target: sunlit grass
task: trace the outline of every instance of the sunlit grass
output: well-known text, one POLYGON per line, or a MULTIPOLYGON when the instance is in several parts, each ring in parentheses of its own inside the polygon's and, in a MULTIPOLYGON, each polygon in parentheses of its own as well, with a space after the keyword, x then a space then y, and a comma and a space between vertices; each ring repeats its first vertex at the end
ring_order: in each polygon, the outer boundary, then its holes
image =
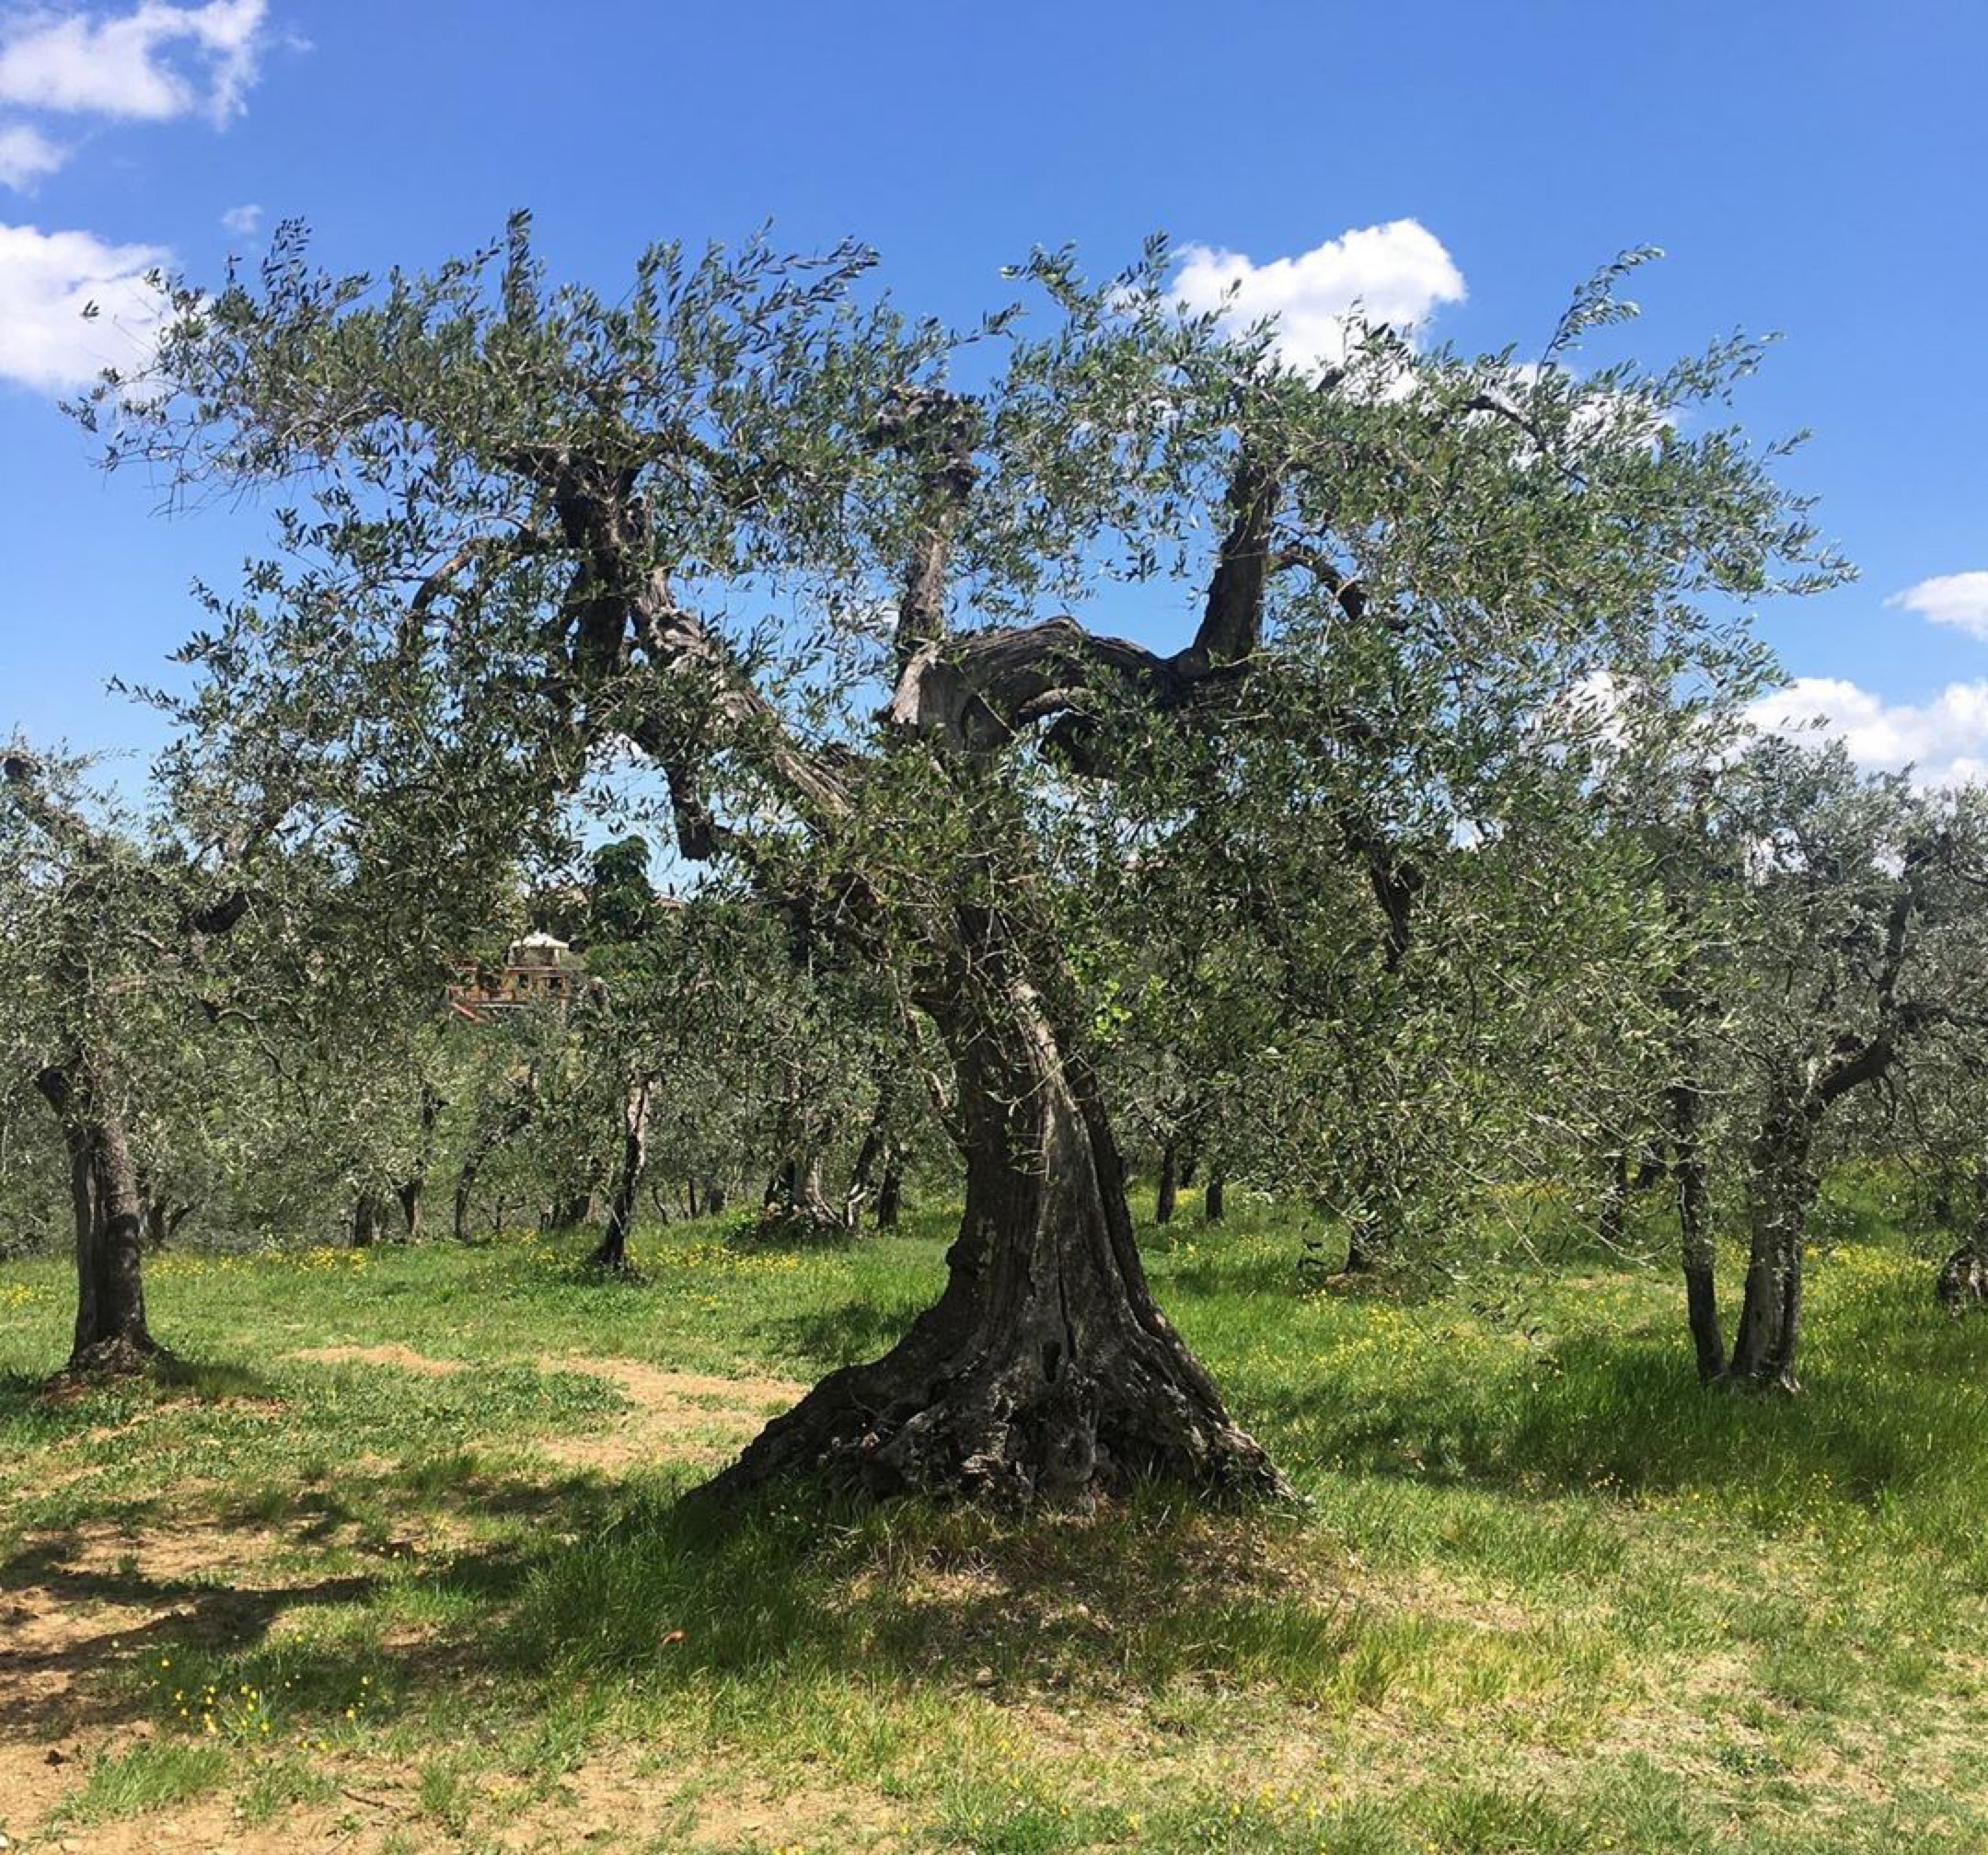
POLYGON ((603 1472, 539 1453, 639 1416, 590 1362, 629 1358, 675 1372, 803 1379, 886 1345, 937 1286, 945 1216, 833 1250, 739 1246, 709 1223, 642 1233, 634 1284, 586 1272, 576 1242, 519 1232, 484 1245, 160 1258, 149 1273, 155 1326, 183 1362, 161 1382, 40 1396, 64 1343, 64 1272, 52 1259, 0 1270, 0 1590, 164 1618, 87 1671, 101 1718, 146 1722, 150 1740, 98 1753, 64 1807, 73 1824, 166 1811, 225 1790, 249 1823, 335 1822, 353 1782, 410 1842, 483 1846, 507 1826, 569 1841, 589 1827, 591 1771, 644 1789, 644 1820, 609 1826, 608 1847, 674 1849, 934 1849, 1350 1850, 1976 1850, 1988 1846, 1988 1320, 1948 1321, 1933 1307, 1928 1267, 1872 1218, 1836 1207, 1815 1266, 1800 1400, 1708 1393, 1694 1382, 1670 1273, 1577 1253, 1443 1290, 1404 1279, 1350 1289, 1300 1281, 1294 1221, 1247 1199, 1218 1230, 1186 1217, 1148 1243, 1160 1297, 1306 1497, 1300 1509, 1213 1514, 1162 1486, 1092 1515, 1008 1519, 910 1503, 861 1511, 795 1487, 727 1517, 676 1504, 713 1459, 699 1435, 603 1472), (414 1365, 299 1360, 305 1350, 392 1345, 414 1365))

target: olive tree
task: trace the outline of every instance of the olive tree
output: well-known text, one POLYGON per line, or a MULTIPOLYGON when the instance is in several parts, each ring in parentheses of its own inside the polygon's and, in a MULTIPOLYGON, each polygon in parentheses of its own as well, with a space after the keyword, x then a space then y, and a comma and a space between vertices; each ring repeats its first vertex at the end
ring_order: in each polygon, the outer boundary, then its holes
POLYGON ((1170 303, 1166 248, 1095 283, 1064 254, 1036 254, 1017 274, 1024 294, 971 328, 906 317, 873 286, 868 251, 648 250, 621 292, 548 284, 521 218, 502 245, 423 274, 323 275, 288 229, 255 277, 173 289, 178 314, 145 375, 108 384, 92 409, 113 461, 144 463, 175 491, 220 483, 272 493, 277 547, 189 648, 202 685, 179 712, 191 762, 254 788, 278 755, 316 816, 399 820, 368 839, 479 865, 605 785, 636 804, 658 788, 686 861, 717 860, 872 965, 946 1045, 965 1200, 942 1294, 882 1359, 832 1374, 749 1446, 722 1488, 815 1469, 880 1492, 918 1488, 1067 1500, 1158 1472, 1207 1491, 1275 1492, 1286 1484, 1153 1301, 1133 1237, 1117 1142, 1093 1055, 1090 914, 1051 847, 1106 791, 1156 782, 1150 819, 1193 811, 1219 857, 1223 820, 1287 802, 1290 774, 1401 756, 1466 816, 1539 742, 1533 717, 1600 662, 1716 675, 1722 602, 1810 577, 1810 532, 1760 451, 1729 430, 1667 422, 1673 409, 1716 401, 1756 358, 1742 342, 1660 372, 1568 365, 1575 340, 1622 313, 1606 279, 1583 292, 1543 356, 1418 354, 1385 329, 1353 329, 1343 365, 1286 365, 1267 328, 1236 337, 1170 303), (1166 646, 1106 634, 1085 618, 1108 597, 1166 646))

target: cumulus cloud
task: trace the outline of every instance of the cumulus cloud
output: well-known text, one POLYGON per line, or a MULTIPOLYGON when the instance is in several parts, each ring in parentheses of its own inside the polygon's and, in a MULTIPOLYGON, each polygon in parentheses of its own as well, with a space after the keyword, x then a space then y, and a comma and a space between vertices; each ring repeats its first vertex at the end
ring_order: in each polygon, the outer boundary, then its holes
POLYGON ((42 232, 33 227, 0 225, 0 376, 44 391, 72 390, 91 382, 107 364, 129 369, 144 359, 162 312, 161 299, 145 276, 168 259, 163 248, 109 244, 84 231, 42 232))
POLYGON ((1936 624, 1949 625, 1988 642, 1988 570, 1973 570, 1930 578, 1899 593, 1887 601, 1888 606, 1913 611, 1936 624))
POLYGON ((257 74, 263 44, 266 0, 211 0, 192 6, 144 0, 133 12, 110 16, 42 10, 21 16, 0 32, 0 100, 45 110, 157 121, 202 113, 218 126, 239 112, 257 74))
POLYGON ((1404 219, 1349 231, 1297 257, 1273 259, 1259 265, 1242 254, 1199 245, 1185 246, 1172 288, 1173 301, 1194 312, 1221 311, 1223 326, 1238 332, 1267 318, 1276 318, 1277 350, 1289 363, 1306 368, 1340 363, 1347 353, 1348 316, 1357 306, 1365 319, 1411 333, 1442 305, 1464 300, 1464 279, 1440 242, 1416 220, 1404 219))
POLYGON ((236 236, 246 237, 254 236, 260 229, 263 210, 260 204, 248 203, 230 208, 221 215, 220 223, 225 230, 236 236))
POLYGON ((67 158, 67 151, 53 143, 30 125, 17 123, 0 125, 0 184, 15 190, 27 190, 39 179, 60 168, 67 158))
POLYGON ((1926 704, 1892 703, 1843 678, 1802 677, 1754 703, 1749 714, 1755 725, 1769 732, 1794 733, 1814 730, 1841 738, 1855 760, 1870 770, 1900 771, 1911 766, 1917 783, 1931 789, 1988 780, 1988 679, 1950 684, 1926 704))

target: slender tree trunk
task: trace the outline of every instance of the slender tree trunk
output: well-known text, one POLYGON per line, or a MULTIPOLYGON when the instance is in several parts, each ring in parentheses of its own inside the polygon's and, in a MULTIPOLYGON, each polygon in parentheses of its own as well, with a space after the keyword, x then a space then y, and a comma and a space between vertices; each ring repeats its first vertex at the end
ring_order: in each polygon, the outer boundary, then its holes
POLYGON ((1379 1265, 1381 1250, 1371 1218, 1362 1214, 1355 1217, 1348 1224, 1347 1254, 1341 1273, 1350 1275, 1370 1273, 1379 1265))
POLYGON ((445 1102, 440 1093, 425 1081, 421 1089, 419 1142, 412 1169, 408 1177, 395 1187, 395 1195, 402 1214, 406 1238, 410 1241, 420 1238, 422 1203, 426 1179, 432 1164, 437 1123, 445 1102))
POLYGON ((892 1148, 888 1125, 895 1104, 895 1089, 887 1076, 879 1076, 877 1102, 852 1167, 845 1204, 845 1216, 852 1226, 857 1222, 861 1205, 870 1197, 872 1181, 880 1164, 888 1168, 892 1148))
POLYGON ((387 1217, 387 1200, 383 1194, 367 1188, 360 1191, 354 1199, 351 1222, 351 1246, 355 1249, 370 1248, 381 1240, 385 1233, 387 1217))
POLYGON ((167 1204, 161 1200, 147 1198, 144 1205, 144 1237, 147 1247, 156 1252, 166 1248, 171 1230, 171 1223, 167 1204))
POLYGON ((595 1195, 590 1188, 583 1192, 576 1192, 551 1204, 543 1214, 543 1227, 549 1230, 572 1230, 584 1227, 593 1221, 595 1195))
POLYGON ((1211 1166, 1208 1170, 1204 1194, 1204 1221, 1210 1224, 1223 1222, 1225 1215, 1225 1176, 1219 1168, 1211 1166))
POLYGON ((1799 1388, 1795 1373, 1801 1309, 1804 1225, 1816 1191, 1810 1158, 1813 1123, 1797 1098, 1777 1089, 1752 1146, 1750 1192, 1750 1259, 1739 1330, 1726 1376, 1728 1379, 1795 1392, 1799 1388))
POLYGON ((1171 1223, 1176 1210, 1178 1187, 1177 1157, 1175 1147, 1170 1143, 1162 1147, 1156 1198, 1155 1221, 1160 1227, 1171 1223))
POLYGON ((1597 1234, 1602 1244, 1610 1249, 1621 1249, 1625 1234, 1631 1189, 1631 1175, 1627 1151, 1617 1149, 1610 1158, 1610 1172, 1597 1234))
POLYGON ((1968 1238, 1946 1259, 1936 1281, 1936 1299, 1955 1317, 1988 1307, 1988 1181, 1978 1169, 1973 1182, 1977 1210, 1968 1238))
POLYGON ((966 1170, 965 1207, 941 1297, 883 1359, 835 1373, 765 1432, 711 1488, 733 1493, 783 1475, 818 1471, 880 1495, 917 1490, 1020 1502, 1078 1502, 1153 1473, 1207 1489, 1283 1494, 1288 1487, 1257 1444, 1233 1423, 1208 1376, 1153 1303, 1138 1257, 1116 1149, 1091 1074, 1069 1060, 1041 997, 1006 964, 997 925, 968 916, 969 939, 949 975, 953 985, 929 1001, 957 1066, 966 1170))
POLYGON ((592 1259, 595 1266, 624 1272, 630 1268, 626 1250, 648 1155, 648 1131, 653 1077, 639 1076, 628 1091, 624 1108, 624 1138, 621 1158, 605 1230, 592 1259))
POLYGON ((722 1215, 727 1208, 729 1193, 725 1183, 718 1179, 707 1179, 704 1204, 704 1216, 712 1217, 722 1215))
POLYGON ((135 1169, 119 1115, 100 1100, 81 1074, 52 1066, 38 1075, 38 1088, 58 1116, 69 1160, 78 1289, 77 1312, 68 1371, 78 1375, 141 1371, 162 1351, 148 1332, 141 1270, 144 1218, 135 1169))
POLYGON ((901 1165, 894 1151, 886 1163, 879 1189, 875 1208, 875 1226, 879 1230, 896 1228, 901 1210, 902 1188, 901 1165))
POLYGON ((1726 1360, 1716 1280, 1716 1241, 1711 1218, 1709 1189, 1702 1143, 1702 1096, 1694 1075, 1688 1076, 1670 1091, 1675 1180, 1680 1227, 1682 1269, 1687 1294, 1687 1319, 1701 1383, 1711 1383, 1725 1371, 1726 1360))
MULTIPOLYGON (((469 1221, 476 1182, 483 1162, 503 1143, 522 1134, 531 1122, 534 1104, 529 1093, 512 1102, 497 1120, 480 1117, 459 1166, 454 1192, 453 1233, 457 1243, 469 1241, 469 1221)), ((502 1229, 503 1205, 498 1204, 493 1220, 493 1233, 502 1229)))
POLYGON ((686 1216, 693 1222, 700 1216, 697 1179, 693 1174, 687 1179, 685 1185, 686 1198, 686 1216))
POLYGON ((469 1240, 469 1216, 476 1178, 480 1157, 473 1152, 465 1156, 457 1178, 454 1193, 452 1229, 455 1240, 462 1244, 469 1240))

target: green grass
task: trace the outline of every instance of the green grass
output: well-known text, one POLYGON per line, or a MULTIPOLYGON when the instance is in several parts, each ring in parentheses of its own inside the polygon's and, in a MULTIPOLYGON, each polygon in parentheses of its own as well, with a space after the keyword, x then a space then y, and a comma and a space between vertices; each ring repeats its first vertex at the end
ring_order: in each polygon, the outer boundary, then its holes
POLYGON ((1212 1514, 1158 1486, 1098 1515, 1016 1521, 908 1503, 861 1512, 792 1488, 723 1523, 675 1499, 750 1431, 769 1393, 612 1377, 613 1361, 717 1378, 803 1379, 885 1345, 937 1286, 944 1219, 829 1250, 738 1250, 707 1226, 645 1235, 640 1284, 598 1281, 578 1266, 578 1241, 161 1259, 149 1273, 154 1325, 184 1361, 163 1383, 42 1395, 65 1338, 67 1281, 54 1260, 0 1267, 0 1592, 66 1679, 0 1693, 0 1760, 72 1735, 86 1754, 21 1804, 0 1763, 0 1828, 15 1839, 224 1803, 236 1838, 371 1835, 373 1846, 731 1849, 1500 1851, 1967 1851, 1988 1849, 1988 1320, 1948 1321, 1933 1307, 1928 1273, 1874 1216, 1838 1207, 1813 1275, 1803 1399, 1740 1398, 1695 1386, 1670 1274, 1562 1254, 1555 1268, 1432 1296, 1398 1283, 1348 1292, 1295 1286, 1296 1230, 1271 1207, 1248 1204, 1219 1232, 1187 1221, 1147 1239, 1159 1295, 1307 1498, 1300 1510, 1212 1514), (392 1346, 402 1364, 298 1359, 307 1350, 392 1346))

